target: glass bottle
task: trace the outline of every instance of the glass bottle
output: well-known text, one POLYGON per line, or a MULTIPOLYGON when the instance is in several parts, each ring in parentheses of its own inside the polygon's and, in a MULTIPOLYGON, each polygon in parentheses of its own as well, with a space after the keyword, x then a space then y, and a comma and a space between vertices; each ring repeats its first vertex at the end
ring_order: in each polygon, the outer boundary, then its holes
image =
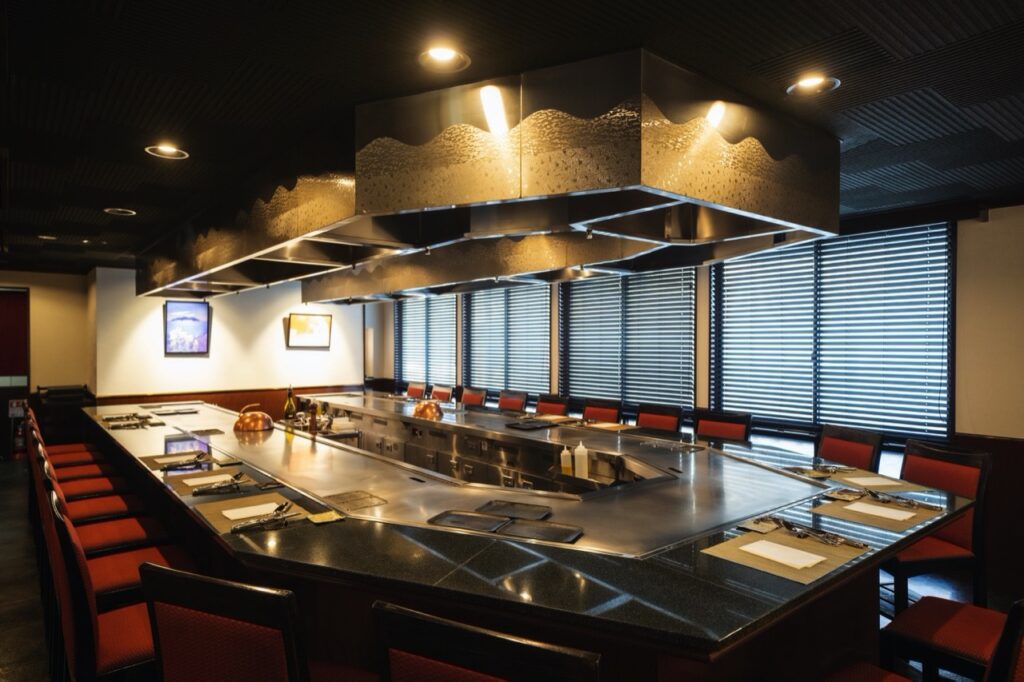
POLYGON ((284 406, 284 413, 283 415, 285 420, 293 420, 296 415, 296 407, 293 394, 293 390, 291 386, 289 386, 286 399, 284 406))

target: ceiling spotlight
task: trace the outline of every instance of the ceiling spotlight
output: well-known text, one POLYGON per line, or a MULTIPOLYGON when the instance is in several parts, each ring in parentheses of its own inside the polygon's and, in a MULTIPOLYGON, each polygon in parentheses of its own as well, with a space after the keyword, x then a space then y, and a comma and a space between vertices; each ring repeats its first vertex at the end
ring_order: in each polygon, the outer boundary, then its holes
POLYGON ((38 238, 42 240, 49 241, 56 241, 58 237, 51 235, 38 235, 38 238))
POLYGON ((88 239, 82 239, 82 244, 84 244, 86 245, 90 243, 90 240, 88 239))
POLYGON ((790 95, 809 95, 818 94, 834 90, 839 87, 841 83, 837 78, 815 73, 816 74, 806 74, 787 88, 786 93, 790 95))
POLYGON ((173 145, 165 143, 145 147, 146 153, 163 159, 178 160, 189 158, 188 152, 173 145))
POLYGON ((109 207, 103 209, 105 213, 113 216, 126 217, 136 216, 137 212, 131 209, 120 207, 109 207))
POLYGON ((471 60, 467 54, 447 45, 437 45, 430 47, 419 55, 419 62, 425 69, 442 73, 451 73, 464 70, 470 65, 471 60))

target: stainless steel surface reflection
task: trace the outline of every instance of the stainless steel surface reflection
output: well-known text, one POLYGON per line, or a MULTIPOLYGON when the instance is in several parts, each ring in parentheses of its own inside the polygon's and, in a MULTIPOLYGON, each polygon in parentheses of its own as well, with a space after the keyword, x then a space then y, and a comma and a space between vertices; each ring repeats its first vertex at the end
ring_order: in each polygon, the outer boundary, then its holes
MULTIPOLYGON (((583 527, 584 535, 572 547, 579 550, 629 556, 642 556, 714 531, 734 526, 738 521, 806 499, 820 492, 821 487, 704 449, 695 451, 685 446, 577 428, 560 428, 509 437, 548 444, 554 449, 583 440, 588 448, 630 456, 671 475, 584 499, 525 490, 473 485, 393 459, 324 440, 315 440, 277 428, 262 443, 240 439, 232 430, 235 413, 204 404, 196 414, 166 417, 169 426, 191 434, 215 429, 222 432, 201 436, 215 451, 242 461, 321 500, 342 493, 368 490, 388 503, 348 512, 351 516, 407 526, 426 526, 426 520, 450 509, 472 510, 494 499, 546 504, 553 509, 551 521, 583 527)), ((370 397, 320 396, 336 407, 341 405, 369 416, 386 414, 412 421, 410 404, 370 397)), ((477 412, 446 414, 443 426, 478 434, 503 432, 509 417, 477 412)), ((138 456, 162 451, 164 434, 157 431, 110 434, 138 456)), ((96 414, 123 408, 96 408, 96 414)))

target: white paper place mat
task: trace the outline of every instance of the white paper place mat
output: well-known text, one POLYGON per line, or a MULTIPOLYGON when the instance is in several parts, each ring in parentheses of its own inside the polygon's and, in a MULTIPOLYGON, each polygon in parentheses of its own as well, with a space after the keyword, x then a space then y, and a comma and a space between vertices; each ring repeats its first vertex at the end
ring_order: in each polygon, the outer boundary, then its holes
POLYGON ((269 501, 268 503, 225 509, 220 512, 230 520, 234 521, 266 515, 271 513, 277 508, 278 504, 269 501))
POLYGON ((186 478, 182 478, 182 482, 189 487, 193 487, 229 481, 233 478, 231 474, 220 473, 213 475, 186 478))
MULTIPOLYGON (((228 533, 236 521, 227 512, 235 514, 241 509, 248 507, 255 507, 268 510, 262 513, 268 513, 281 503, 288 500, 278 492, 270 492, 268 493, 256 493, 248 495, 244 498, 220 499, 195 505, 192 509, 202 515, 206 521, 220 533, 228 533)), ((288 513, 301 513, 305 515, 309 512, 296 502, 288 513)), ((255 516, 260 513, 257 508, 255 516)))
POLYGON ((798 538, 782 528, 766 534, 747 533, 704 549, 701 553, 803 584, 809 584, 827 575, 868 550, 847 545, 829 546, 810 538, 798 538), (761 549, 755 546, 753 551, 744 548, 764 542, 800 552, 798 557, 805 554, 823 559, 803 568, 796 568, 775 558, 788 555, 780 554, 781 550, 768 548, 769 559, 764 556, 764 544, 760 545, 761 549))
POLYGON ((765 559, 783 564, 795 569, 802 569, 811 567, 825 560, 826 557, 766 540, 760 540, 741 546, 739 549, 765 559))
POLYGON ((811 508, 812 513, 839 518, 844 520, 897 532, 903 532, 925 521, 943 513, 944 512, 919 508, 910 510, 894 505, 885 505, 859 501, 851 503, 844 501, 837 501, 811 508), (907 512, 912 516, 906 517, 907 512))
POLYGON ((868 514, 879 517, 899 521, 906 521, 916 516, 916 512, 906 509, 896 508, 857 501, 847 505, 846 509, 860 513, 868 514))
POLYGON ((845 485, 865 489, 879 489, 889 492, 909 492, 926 490, 929 488, 907 481, 883 476, 867 470, 858 469, 851 472, 839 472, 830 476, 831 480, 839 482, 845 485))

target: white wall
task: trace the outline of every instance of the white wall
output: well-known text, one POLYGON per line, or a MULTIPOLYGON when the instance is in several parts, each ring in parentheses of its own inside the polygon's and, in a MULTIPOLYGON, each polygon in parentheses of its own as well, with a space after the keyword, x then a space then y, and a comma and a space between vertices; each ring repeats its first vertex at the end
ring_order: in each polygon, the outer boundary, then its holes
POLYGON ((1024 438, 1024 205, 990 211, 988 222, 962 221, 958 227, 957 260, 956 357, 956 431, 971 434, 1024 438))
POLYGON ((29 385, 32 390, 37 386, 85 384, 89 382, 89 363, 90 351, 88 335, 81 331, 87 329, 87 281, 85 276, 11 271, 0 271, 0 286, 21 287, 29 289, 30 367, 29 385))
POLYGON ((96 345, 97 395, 104 396, 285 387, 361 384, 363 379, 363 335, 362 312, 359 306, 303 305, 300 299, 300 283, 294 282, 213 299, 209 356, 165 356, 163 350, 163 299, 135 296, 135 271, 98 268, 96 272, 96 345), (286 349, 284 320, 290 312, 315 312, 332 314, 332 338, 330 351, 286 349))

